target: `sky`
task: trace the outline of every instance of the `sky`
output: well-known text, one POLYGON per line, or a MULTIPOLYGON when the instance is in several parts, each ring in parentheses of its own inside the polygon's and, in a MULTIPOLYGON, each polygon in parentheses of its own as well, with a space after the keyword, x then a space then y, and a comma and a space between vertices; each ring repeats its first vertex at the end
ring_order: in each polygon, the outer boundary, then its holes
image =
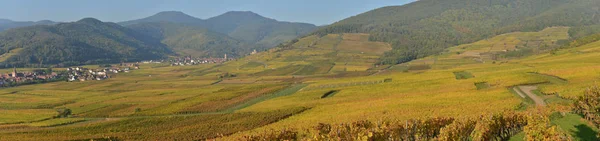
POLYGON ((219 15, 229 11, 251 11, 266 17, 276 19, 281 21, 302 22, 320 25, 330 24, 335 22, 367 11, 386 6, 391 6, 407 4, 415 0, 0 0, 0 19, 8 19, 16 21, 29 21, 50 20, 62 22, 67 22, 76 21, 83 18, 90 17, 109 22, 117 22, 143 18, 147 17, 162 11, 180 11, 195 17, 205 19, 219 15))

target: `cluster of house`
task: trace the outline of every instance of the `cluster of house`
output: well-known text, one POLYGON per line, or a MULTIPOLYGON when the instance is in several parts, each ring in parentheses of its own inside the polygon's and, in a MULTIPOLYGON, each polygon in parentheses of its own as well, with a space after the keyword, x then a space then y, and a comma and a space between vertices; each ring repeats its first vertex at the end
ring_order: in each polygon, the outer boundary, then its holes
POLYGON ((223 58, 196 58, 189 56, 184 57, 176 58, 170 61, 171 66, 179 66, 196 65, 202 64, 217 63, 224 63, 224 62, 232 60, 231 58, 227 58, 227 57, 226 53, 223 58))
POLYGON ((163 60, 149 60, 145 61, 140 62, 144 64, 149 64, 154 63, 159 64, 165 61, 163 60))
POLYGON ((75 67, 67 68, 67 75, 68 73, 67 81, 73 82, 74 81, 79 81, 100 80, 104 80, 110 78, 110 74, 123 73, 128 73, 132 70, 135 69, 139 69, 139 68, 138 64, 120 64, 120 67, 108 67, 101 69, 91 69, 80 67, 75 67))
POLYGON ((31 72, 17 72, 16 68, 10 73, 0 74, 0 85, 3 86, 6 84, 11 83, 21 83, 30 81, 41 80, 48 80, 53 79, 58 77, 58 74, 54 72, 48 72, 40 70, 35 71, 31 72))

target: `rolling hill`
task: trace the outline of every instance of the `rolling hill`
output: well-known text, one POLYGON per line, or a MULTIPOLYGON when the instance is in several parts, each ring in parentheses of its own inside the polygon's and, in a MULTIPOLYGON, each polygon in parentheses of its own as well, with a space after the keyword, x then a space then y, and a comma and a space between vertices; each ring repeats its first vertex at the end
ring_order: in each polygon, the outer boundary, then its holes
POLYGON ((141 23, 156 22, 163 22, 182 23, 196 25, 200 25, 204 23, 205 21, 201 19, 194 17, 193 17, 182 12, 176 11, 163 11, 165 12, 160 12, 154 15, 144 18, 140 19, 121 22, 117 23, 124 26, 127 26, 141 23))
POLYGON ((0 51, 2 54, 11 53, 11 56, 4 56, 6 59, 1 66, 5 67, 14 66, 24 66, 28 64, 55 64, 70 65, 87 64, 110 63, 125 61, 136 61, 148 59, 159 59, 172 52, 163 44, 151 37, 113 23, 107 23, 91 18, 86 18, 76 22, 53 25, 43 25, 12 29, 0 33, 0 51))
POLYGON ((278 44, 295 38, 299 36, 307 34, 316 29, 316 26, 311 24, 301 23, 283 22, 261 16, 255 13, 247 11, 231 11, 218 16, 207 19, 205 27, 218 32, 226 34, 236 39, 251 43, 255 43, 259 46, 270 48, 278 44))
MULTIPOLYGON (((597 85, 600 75, 600 21, 597 15, 600 2, 589 0, 420 0, 404 6, 383 7, 339 22, 267 50, 222 63, 180 66, 172 66, 167 63, 140 64, 141 69, 115 74, 109 80, 77 82, 58 82, 12 87, 0 89, 0 114, 0 140, 291 140, 523 140, 598 140, 600 89, 597 85), (65 117, 61 111, 71 111, 65 117)), ((169 18, 154 17, 144 22, 129 24, 125 27, 92 19, 52 26, 36 26, 9 30, 0 34, 0 51, 4 51, 0 59, 21 61, 29 58, 32 63, 46 62, 45 57, 90 57, 86 58, 66 58, 57 61, 67 61, 74 59, 104 62, 134 58, 158 58, 173 52, 209 55, 213 54, 243 52, 238 49, 251 49, 260 38, 245 40, 232 36, 238 30, 246 30, 243 23, 252 23, 261 16, 248 12, 232 12, 202 21, 175 11, 169 18), (212 27, 209 21, 224 23, 218 28, 212 27), (95 61, 91 57, 116 59, 95 61)), ((271 21, 263 19, 254 22, 262 23, 271 21)), ((7 73, 11 69, 0 69, 7 73)))
POLYGON ((468 43, 506 33, 518 31, 538 31, 547 27, 558 26, 567 26, 574 27, 570 34, 578 34, 588 28, 580 28, 600 24, 600 18, 599 13, 600 1, 592 0, 490 0, 486 1, 476 0, 421 0, 402 6, 390 6, 377 9, 342 20, 313 33, 321 36, 331 33, 370 33, 370 40, 391 43, 394 49, 386 54, 380 63, 391 64, 401 63, 435 54, 441 52, 446 48, 461 44, 468 43))
MULTIPOLYGON (((392 47, 384 43, 368 41, 369 34, 329 34, 325 36, 308 36, 291 45, 225 63, 190 66, 152 67, 158 64, 142 64, 143 69, 127 73, 120 73, 112 80, 75 83, 61 82, 0 89, 0 99, 7 101, 0 104, 0 112, 9 113, 0 115, 0 125, 4 130, 0 134, 6 140, 35 140, 41 138, 56 140, 83 140, 109 138, 128 140, 198 140, 217 138, 221 140, 239 140, 252 135, 261 135, 272 141, 271 135, 293 133, 285 139, 301 139, 325 134, 324 138, 338 137, 337 132, 358 129, 361 136, 374 132, 378 134, 391 133, 386 131, 412 131, 424 129, 440 130, 440 134, 436 134, 429 138, 448 136, 448 128, 463 124, 461 120, 473 121, 468 129, 455 129, 464 132, 460 137, 476 140, 481 131, 514 130, 510 133, 484 132, 488 136, 501 134, 505 138, 511 137, 518 140, 532 134, 528 129, 537 121, 542 122, 540 130, 552 129, 576 140, 595 140, 598 129, 566 107, 574 104, 570 99, 583 95, 584 91, 598 79, 598 60, 600 56, 600 42, 591 40, 587 43, 571 48, 559 49, 553 52, 512 59, 497 64, 490 61, 475 63, 457 63, 453 67, 437 66, 422 70, 398 71, 367 76, 330 76, 337 71, 325 69, 317 63, 337 58, 350 59, 336 55, 362 56, 358 60, 369 61, 392 47), (537 107, 524 96, 519 96, 520 90, 511 91, 514 86, 531 85, 540 89, 534 91, 548 106, 537 107), (60 108, 72 109, 73 116, 66 118, 52 118, 60 108), (235 77, 217 78, 221 70, 239 74, 235 77), (512 124, 517 122, 527 122, 527 127, 517 126, 495 126, 512 124), (389 120, 388 126, 373 126, 376 122, 389 120), (439 125, 434 123, 440 119, 456 120, 439 125), (510 118, 514 114, 530 115, 530 117, 510 118), (318 130, 327 125, 337 130, 318 130), (366 49, 355 45, 364 45, 371 48, 366 49), (419 126, 404 128, 406 124, 419 126), (309 72, 316 75, 302 75, 309 72), (532 116, 551 119, 537 119, 532 116), (296 64, 289 68, 286 64, 296 64), (244 71, 253 75, 243 75, 244 71), (469 76, 459 79, 459 75, 469 76), (266 66, 259 61, 267 62, 266 66), (307 60, 302 56, 310 56, 307 60)), ((450 59, 467 57, 472 54, 466 52, 497 52, 504 49, 504 42, 510 50, 520 45, 526 48, 536 48, 538 44, 566 38, 567 27, 553 27, 537 32, 516 32, 450 48, 451 52, 439 55, 441 65, 456 63, 450 59)), ((360 68, 350 62, 347 68, 360 68)), ((408 132, 409 137, 421 135, 408 132)), ((390 136, 395 139, 404 137, 390 136)))
POLYGON ((51 25, 56 24, 56 22, 47 20, 37 21, 38 22, 26 21, 14 21, 6 19, 0 19, 0 32, 8 29, 13 28, 23 27, 37 25, 51 25))
MULTIPOLYGON (((235 51, 234 55, 243 55, 254 49, 261 50, 266 50, 286 41, 290 40, 309 33, 317 28, 315 25, 303 23, 282 22, 264 17, 252 12, 243 12, 233 11, 214 17, 205 20, 193 17, 181 12, 173 11, 161 12, 149 17, 136 20, 121 22, 119 24, 136 29, 136 24, 157 23, 163 24, 170 23, 178 24, 187 28, 192 28, 201 29, 201 32, 193 34, 203 34, 209 31, 222 34, 227 36, 213 36, 213 38, 224 38, 216 40, 229 40, 233 39, 246 45, 231 45, 229 41, 224 44, 201 40, 186 40, 177 47, 173 47, 168 44, 171 48, 198 48, 191 44, 214 44, 211 46, 228 46, 236 50, 226 49, 218 49, 221 50, 230 50, 228 51, 213 51, 201 50, 209 48, 202 48, 199 52, 214 52, 221 55, 230 51, 235 51), (181 45, 191 45, 182 47, 181 45)), ((180 34, 166 34, 164 38, 175 38, 185 36, 180 34)), ((159 26, 162 30, 166 31, 179 30, 177 29, 165 29, 168 28, 178 28, 175 26, 159 26)), ((183 34, 190 34, 190 32, 199 30, 192 30, 183 34)), ((195 54, 198 55, 205 55, 203 54, 195 54)), ((178 52, 184 54, 186 53, 178 52)))
POLYGON ((239 53, 251 51, 246 47, 247 43, 242 42, 220 33, 211 31, 202 27, 185 25, 186 24, 181 24, 165 22, 153 22, 149 23, 141 23, 128 26, 130 28, 141 33, 148 35, 162 42, 180 55, 186 55, 210 57, 220 57, 224 54, 227 54, 231 56, 241 56, 245 54, 239 54, 239 53))

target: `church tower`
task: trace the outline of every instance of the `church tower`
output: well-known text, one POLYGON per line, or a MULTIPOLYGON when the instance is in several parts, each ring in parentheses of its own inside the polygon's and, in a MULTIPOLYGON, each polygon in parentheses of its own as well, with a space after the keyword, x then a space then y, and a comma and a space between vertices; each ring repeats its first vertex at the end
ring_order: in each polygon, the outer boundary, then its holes
POLYGON ((12 77, 17 77, 17 71, 15 66, 12 73, 12 77))

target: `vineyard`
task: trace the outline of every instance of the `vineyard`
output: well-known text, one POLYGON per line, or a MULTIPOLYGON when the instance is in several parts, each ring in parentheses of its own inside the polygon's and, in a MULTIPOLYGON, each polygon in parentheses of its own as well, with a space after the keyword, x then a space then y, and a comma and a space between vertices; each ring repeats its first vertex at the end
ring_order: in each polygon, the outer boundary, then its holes
POLYGON ((562 131, 557 130, 557 126, 551 126, 550 121, 547 115, 541 114, 532 115, 523 113, 500 113, 492 115, 483 115, 479 118, 475 119, 433 118, 416 120, 400 121, 384 121, 380 122, 362 121, 354 122, 347 124, 342 124, 334 125, 321 123, 311 129, 307 130, 286 129, 281 131, 273 131, 262 133, 258 135, 244 136, 238 140, 258 141, 265 140, 436 140, 445 141, 468 140, 478 141, 501 140, 508 140, 518 133, 523 132, 527 135, 522 140, 571 140, 570 136, 562 131))
POLYGON ((167 66, 159 64, 142 64, 141 69, 127 73, 121 73, 106 81, 64 82, 31 85, 0 89, 0 140, 35 140, 41 138, 52 140, 79 140, 102 139, 135 140, 202 140, 207 139, 230 140, 476 140, 567 140, 593 140, 598 131, 594 99, 597 94, 589 89, 600 77, 600 41, 572 48, 545 50, 517 57, 503 54, 504 41, 507 49, 530 48, 546 43, 550 47, 555 47, 553 41, 562 39, 568 28, 556 27, 537 32, 507 34, 466 45, 450 48, 448 52, 398 65, 374 65, 380 55, 390 49, 388 44, 368 41, 368 34, 332 34, 321 36, 309 36, 284 46, 221 64, 213 64, 190 66, 167 66), (538 97, 544 104, 537 105, 528 94, 538 97), (489 52, 497 53, 500 58, 491 58, 489 52), (585 101, 574 107, 573 103, 585 101), (525 89, 519 86, 532 86, 525 89))
POLYGON ((302 112, 307 109, 298 108, 262 113, 248 113, 222 114, 191 116, 184 116, 141 118, 115 119, 108 119, 101 123, 85 123, 77 125, 67 126, 56 128, 37 128, 20 131, 23 129, 17 129, 13 131, 0 131, 0 140, 35 140, 39 139, 52 140, 85 140, 110 137, 111 138, 122 140, 195 140, 208 139, 222 136, 263 126, 302 112))
POLYGON ((331 84, 327 84, 311 86, 307 88, 303 89, 304 90, 311 90, 328 89, 344 87, 356 86, 369 85, 373 85, 383 83, 387 81, 385 80, 391 81, 391 79, 388 79, 384 80, 369 81, 355 82, 345 83, 331 84))

